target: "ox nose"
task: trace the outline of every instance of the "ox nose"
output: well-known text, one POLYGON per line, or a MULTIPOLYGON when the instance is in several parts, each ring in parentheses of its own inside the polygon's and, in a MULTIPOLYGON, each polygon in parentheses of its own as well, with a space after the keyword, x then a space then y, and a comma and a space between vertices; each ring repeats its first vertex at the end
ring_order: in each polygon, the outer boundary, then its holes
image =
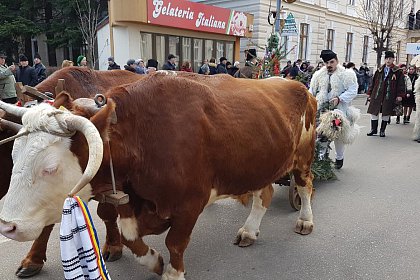
POLYGON ((6 237, 12 239, 13 239, 13 237, 16 233, 16 228, 17 230, 16 224, 12 223, 4 222, 4 221, 0 219, 0 233, 6 237))

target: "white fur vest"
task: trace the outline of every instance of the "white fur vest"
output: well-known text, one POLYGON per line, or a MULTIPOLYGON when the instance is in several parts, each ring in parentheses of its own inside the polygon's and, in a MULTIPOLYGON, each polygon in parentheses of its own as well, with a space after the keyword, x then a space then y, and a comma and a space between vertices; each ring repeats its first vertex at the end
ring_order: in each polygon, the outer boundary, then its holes
POLYGON ((326 66, 322 67, 319 71, 315 72, 312 78, 309 91, 317 98, 318 108, 322 108, 324 103, 328 102, 335 97, 339 97, 340 101, 335 111, 328 112, 321 117, 321 124, 317 129, 318 133, 330 136, 331 140, 339 140, 346 144, 351 144, 355 139, 359 132, 359 127, 354 123, 360 118, 360 110, 352 106, 351 105, 352 100, 357 96, 358 86, 357 78, 355 72, 351 69, 346 69, 342 66, 338 65, 336 70, 329 76, 326 66), (341 129, 337 131, 331 125, 331 120, 341 115, 347 120, 343 120, 341 129), (330 91, 328 91, 329 87, 330 82, 330 91))
POLYGON ((326 66, 322 67, 319 71, 315 72, 312 78, 309 91, 316 97, 319 109, 322 105, 335 97, 340 97, 340 102, 337 107, 338 110, 342 111, 352 124, 357 120, 360 115, 360 111, 352 106, 351 105, 351 101, 357 96, 358 86, 356 74, 352 69, 345 69, 342 65, 337 65, 337 69, 333 73, 330 79, 331 91, 328 93, 329 76, 326 66))

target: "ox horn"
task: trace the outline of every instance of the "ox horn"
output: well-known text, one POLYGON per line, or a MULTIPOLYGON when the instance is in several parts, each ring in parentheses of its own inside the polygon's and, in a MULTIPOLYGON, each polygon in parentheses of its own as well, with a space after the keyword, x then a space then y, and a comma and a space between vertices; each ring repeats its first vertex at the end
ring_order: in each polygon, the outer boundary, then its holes
POLYGON ((85 170, 80 180, 67 196, 72 197, 87 185, 92 179, 96 174, 102 162, 103 154, 103 143, 99 133, 95 126, 87 119, 80 116, 72 115, 65 120, 69 130, 81 132, 85 137, 87 141, 89 149, 89 156, 87 165, 85 170))
POLYGON ((8 113, 15 116, 21 117, 29 110, 28 108, 20 107, 0 101, 0 109, 2 109, 8 113))
POLYGON ((0 118, 0 129, 9 129, 15 133, 18 133, 19 131, 23 126, 20 124, 16 123, 0 118))

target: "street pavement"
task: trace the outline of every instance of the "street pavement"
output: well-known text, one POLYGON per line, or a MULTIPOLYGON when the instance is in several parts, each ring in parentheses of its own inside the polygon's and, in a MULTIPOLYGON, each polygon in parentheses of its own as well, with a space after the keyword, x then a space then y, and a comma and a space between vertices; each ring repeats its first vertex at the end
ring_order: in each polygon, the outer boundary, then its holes
MULTIPOLYGON (((185 256, 187 279, 202 280, 227 279, 231 280, 278 279, 352 280, 387 279, 397 280, 420 279, 420 224, 419 220, 420 202, 420 145, 410 139, 414 120, 408 125, 395 125, 395 117, 387 129, 385 138, 365 136, 370 128, 370 121, 364 105, 365 97, 361 94, 353 102, 363 113, 359 123, 362 127, 360 135, 354 144, 346 149, 343 169, 337 172, 338 180, 326 182, 315 182, 316 193, 313 200, 314 232, 306 237, 293 232, 298 213, 289 207, 287 187, 276 185, 272 204, 262 222, 259 238, 252 247, 240 248, 232 244, 238 229, 243 225, 250 210, 231 200, 219 201, 207 208, 201 216, 195 228, 185 256)), ((14 273, 32 243, 20 243, 0 237, 0 280, 16 279, 14 273)), ((124 250, 122 260, 107 264, 112 279, 139 279, 156 280, 160 278, 139 265, 129 251, 124 250)), ((60 257, 58 225, 51 236, 47 255, 48 259, 41 273, 31 279, 63 279, 60 257)), ((170 259, 164 244, 164 235, 147 237, 146 241, 163 255, 166 265, 170 259)), ((92 202, 89 207, 93 215, 100 239, 104 243, 104 225, 96 216, 96 203, 92 202)))

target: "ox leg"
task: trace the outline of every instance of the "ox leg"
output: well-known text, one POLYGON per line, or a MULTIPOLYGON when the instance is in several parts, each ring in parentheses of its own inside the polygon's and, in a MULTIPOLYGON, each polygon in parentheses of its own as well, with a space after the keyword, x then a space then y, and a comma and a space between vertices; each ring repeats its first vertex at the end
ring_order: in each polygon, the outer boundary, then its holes
POLYGON ((312 184, 313 176, 309 168, 306 173, 302 173, 298 171, 293 172, 295 179, 295 181, 299 195, 301 199, 301 208, 294 232, 304 235, 310 234, 313 229, 313 216, 311 206, 311 199, 313 192, 313 186, 312 184))
POLYGON ((165 242, 168 249, 170 253, 170 261, 163 276, 162 275, 162 280, 185 280, 184 273, 185 275, 185 270, 183 256, 186 249, 190 240, 190 237, 199 215, 202 211, 204 206, 199 208, 189 205, 188 213, 183 213, 175 217, 171 217, 171 227, 167 235, 165 242))
POLYGON ((265 214, 267 209, 271 203, 272 198, 274 190, 271 184, 258 191, 253 192, 253 202, 251 211, 243 227, 240 228, 235 241, 234 244, 240 247, 245 247, 249 246, 253 244, 257 238, 259 234, 259 229, 262 219, 265 214))
POLYGON ((103 257, 105 261, 109 261, 110 262, 118 260, 122 257, 122 252, 123 246, 121 242, 121 238, 120 233, 117 222, 118 214, 117 209, 112 204, 106 203, 99 203, 98 205, 97 212, 98 216, 104 221, 106 228, 106 241, 103 247, 102 252, 103 257))
POLYGON ((39 273, 44 265, 44 261, 46 261, 46 257, 47 243, 52 230, 54 225, 49 225, 44 228, 41 234, 34 242, 30 250, 27 255, 22 261, 20 266, 17 270, 15 274, 20 278, 27 278, 35 275, 39 273))
POLYGON ((117 208, 120 215, 119 223, 121 230, 122 243, 128 247, 132 252, 141 265, 147 266, 149 270, 158 274, 158 275, 162 275, 164 266, 163 257, 155 250, 146 245, 143 241, 139 233, 139 229, 138 222, 133 210, 130 205, 121 205, 117 208))

